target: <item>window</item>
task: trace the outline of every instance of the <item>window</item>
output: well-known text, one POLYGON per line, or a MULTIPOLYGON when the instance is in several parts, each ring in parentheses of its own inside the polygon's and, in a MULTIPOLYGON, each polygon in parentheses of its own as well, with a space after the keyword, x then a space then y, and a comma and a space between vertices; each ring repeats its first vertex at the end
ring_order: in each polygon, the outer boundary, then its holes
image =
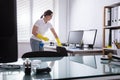
POLYGON ((17 28, 18 32, 17 30, 18 34, 17 32, 18 36, 18 41, 22 42, 23 41, 27 41, 29 39, 30 35, 30 25, 31 27, 30 22, 31 22, 30 19, 31 15, 29 14, 31 13, 30 6, 30 0, 17 0, 17 28))
MULTIPOLYGON (((36 20, 38 20, 42 14, 43 14, 45 10, 49 9, 53 11, 54 13, 53 8, 54 4, 53 6, 53 0, 17 0, 17 26, 18 32, 17 30, 18 34, 18 42, 29 42, 29 40, 31 36, 32 27, 36 20)), ((52 34, 45 33, 47 34, 48 37, 49 35, 51 40, 53 38, 52 34)), ((54 16, 53 19, 51 21, 52 24, 55 25, 53 24, 54 16)))

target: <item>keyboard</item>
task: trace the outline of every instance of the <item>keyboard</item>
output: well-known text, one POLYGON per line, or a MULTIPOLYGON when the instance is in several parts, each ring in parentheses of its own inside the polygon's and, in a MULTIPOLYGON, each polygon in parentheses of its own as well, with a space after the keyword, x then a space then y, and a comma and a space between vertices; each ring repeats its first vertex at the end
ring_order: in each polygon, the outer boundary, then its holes
POLYGON ((10 65, 0 65, 0 69, 21 69, 21 66, 19 65, 12 65, 8 64, 10 65))

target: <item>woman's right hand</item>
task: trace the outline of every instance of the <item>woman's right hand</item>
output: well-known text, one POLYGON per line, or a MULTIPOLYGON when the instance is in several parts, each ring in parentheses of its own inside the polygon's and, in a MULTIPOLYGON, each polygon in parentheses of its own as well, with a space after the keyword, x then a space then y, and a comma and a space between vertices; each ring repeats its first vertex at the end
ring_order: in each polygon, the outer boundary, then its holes
POLYGON ((49 38, 45 37, 43 37, 44 42, 45 41, 49 41, 49 38))
POLYGON ((43 36, 44 35, 38 34, 37 33, 36 37, 45 41, 49 41, 49 39, 48 38, 43 36))

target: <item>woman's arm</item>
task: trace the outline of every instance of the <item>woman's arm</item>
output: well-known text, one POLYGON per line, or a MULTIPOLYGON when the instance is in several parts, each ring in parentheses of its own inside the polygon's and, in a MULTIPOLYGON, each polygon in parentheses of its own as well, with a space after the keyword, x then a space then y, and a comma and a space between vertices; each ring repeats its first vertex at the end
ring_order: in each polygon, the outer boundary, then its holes
POLYGON ((32 30, 32 34, 38 38, 44 40, 44 41, 48 41, 49 39, 48 38, 43 36, 43 35, 38 33, 38 27, 35 25, 34 25, 32 30))
POLYGON ((58 37, 54 29, 55 28, 52 28, 50 29, 53 34, 55 38, 59 38, 58 37))
POLYGON ((55 32, 54 28, 52 28, 50 29, 54 36, 57 42, 58 46, 62 46, 60 41, 58 37, 56 32, 55 32))
POLYGON ((35 36, 37 36, 38 32, 37 34, 38 28, 38 27, 34 25, 32 30, 32 34, 35 36))

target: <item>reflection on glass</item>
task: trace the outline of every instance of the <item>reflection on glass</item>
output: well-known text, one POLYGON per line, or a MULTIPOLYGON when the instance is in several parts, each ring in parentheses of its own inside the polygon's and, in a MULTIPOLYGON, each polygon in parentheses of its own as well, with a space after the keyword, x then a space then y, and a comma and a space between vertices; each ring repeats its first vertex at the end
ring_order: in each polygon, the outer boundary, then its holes
POLYGON ((93 56, 82 56, 70 57, 70 60, 76 62, 87 65, 88 66, 95 68, 97 68, 95 55, 91 55, 93 56))
MULTIPOLYGON (((106 73, 119 73, 120 71, 120 66, 118 65, 113 64, 109 63, 104 64, 106 63, 102 63, 103 65, 103 72, 106 73)), ((119 63, 119 62, 118 61, 118 63, 119 63)))
MULTIPOLYGON (((34 70, 33 75, 32 73, 32 78, 35 79, 51 79, 51 74, 50 74, 52 70, 52 68, 54 65, 55 61, 52 61, 48 62, 42 62, 38 65, 40 66, 35 69, 34 70)), ((37 62, 37 64, 38 64, 38 63, 37 62)))

